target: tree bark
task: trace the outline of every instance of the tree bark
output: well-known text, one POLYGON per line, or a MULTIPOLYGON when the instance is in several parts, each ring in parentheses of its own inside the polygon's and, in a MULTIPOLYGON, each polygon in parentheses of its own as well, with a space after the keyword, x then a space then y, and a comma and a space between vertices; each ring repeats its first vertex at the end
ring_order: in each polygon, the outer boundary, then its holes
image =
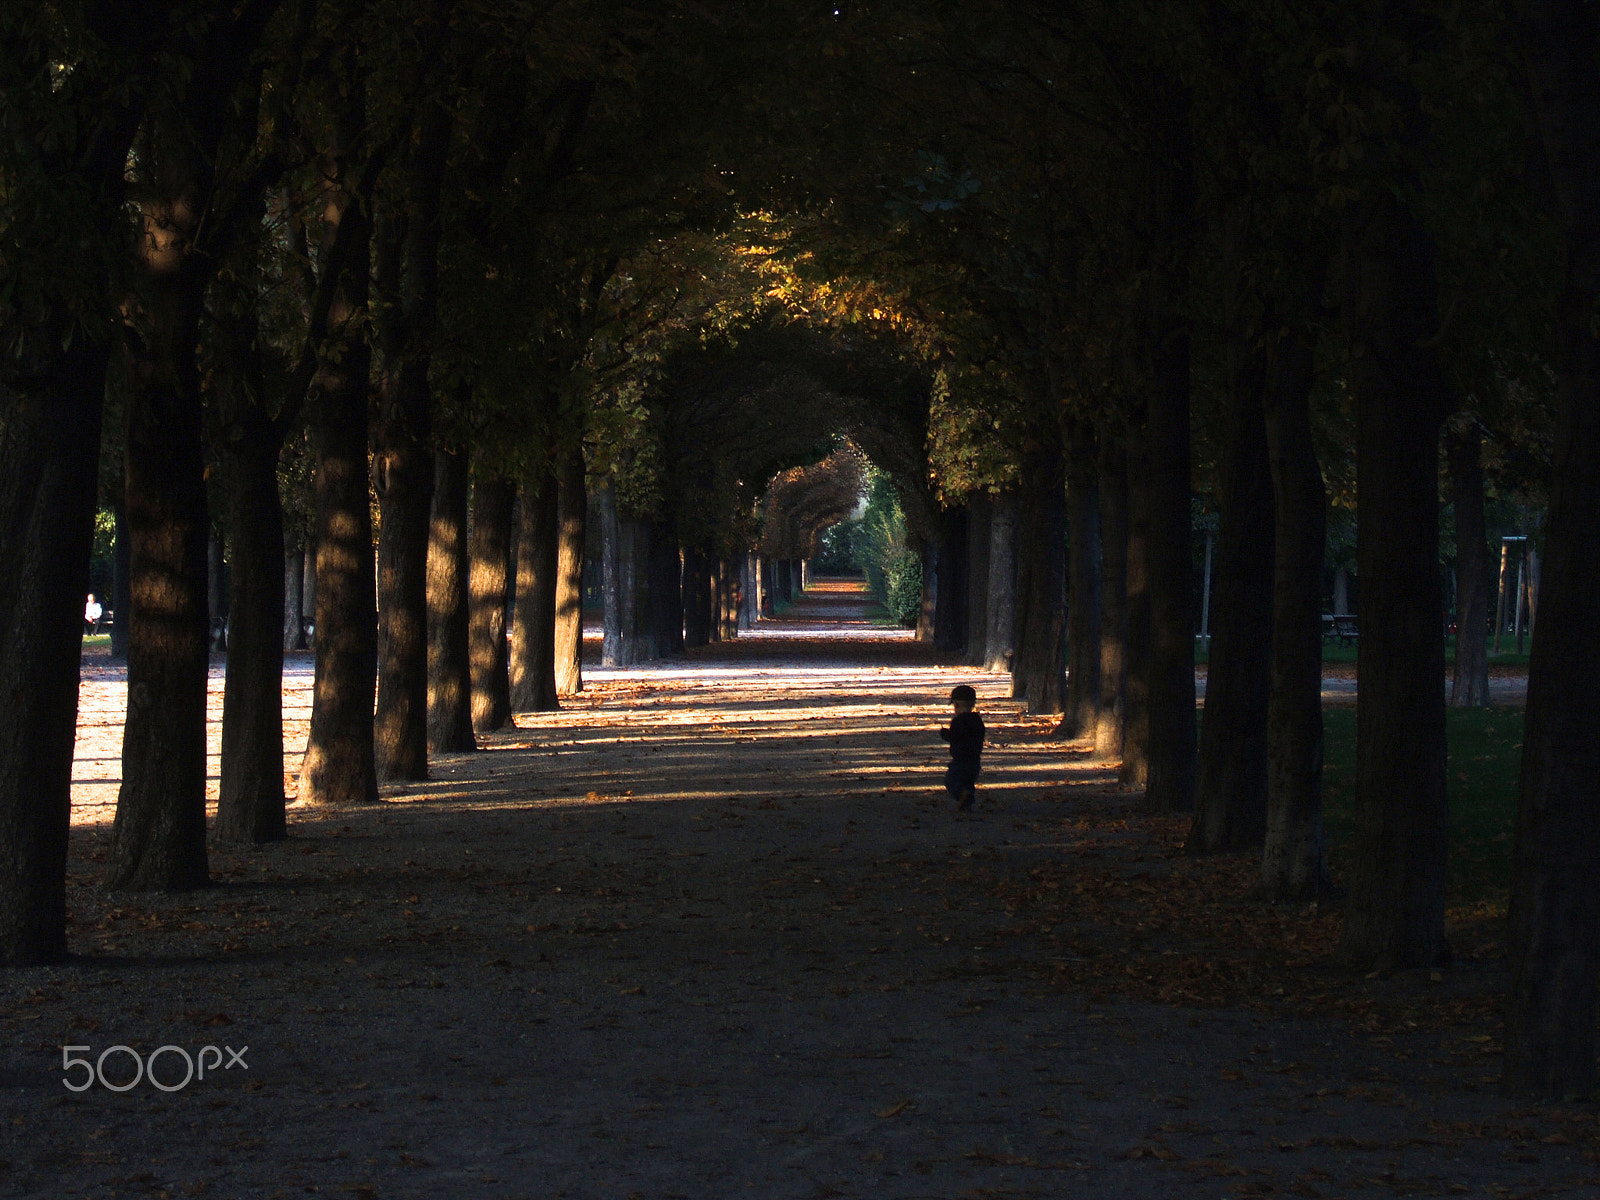
POLYGON ((559 465, 557 518, 558 524, 555 648, 556 691, 558 696, 576 695, 583 690, 581 662, 583 642, 583 579, 587 508, 584 459, 581 445, 565 452, 559 465))
POLYGON ((1015 492, 1004 492, 991 499, 988 592, 985 604, 988 620, 985 670, 993 674, 1009 673, 1012 665, 1017 597, 1016 541, 1017 531, 1017 501, 1015 492))
POLYGON ((1592 324, 1600 278, 1600 179, 1593 169, 1600 152, 1600 37, 1593 6, 1579 0, 1531 0, 1527 10, 1526 62, 1565 245, 1564 288, 1558 311, 1558 411, 1539 615, 1532 646, 1513 864, 1508 944, 1510 979, 1503 1080, 1510 1090, 1552 1097, 1593 1094, 1596 1084, 1595 1044, 1597 976, 1600 972, 1600 823, 1595 820, 1595 780, 1600 777, 1600 698, 1594 683, 1600 672, 1600 612, 1600 343, 1592 324))
POLYGON ((1449 707, 1478 707, 1490 704, 1486 632, 1488 624, 1488 554, 1479 432, 1475 419, 1465 416, 1449 424, 1444 439, 1455 510, 1457 553, 1456 578, 1456 652, 1449 699, 1449 707))
POLYGON ((667 658, 683 651, 683 606, 680 551, 674 522, 670 518, 656 521, 651 524, 648 558, 648 586, 649 620, 656 654, 667 658))
POLYGON ((1128 507, 1127 452, 1122 440, 1103 427, 1100 432, 1098 458, 1101 565, 1100 595, 1101 599, 1099 694, 1094 731, 1094 754, 1100 760, 1118 760, 1122 758, 1126 709, 1128 507))
POLYGON ((1193 856, 1229 852, 1262 845, 1267 815, 1267 710, 1271 684, 1274 547, 1273 477, 1268 457, 1263 405, 1266 366, 1261 354, 1239 345, 1234 348, 1227 397, 1226 429, 1219 481, 1219 517, 1211 643, 1200 745, 1196 810, 1185 848, 1193 856))
POLYGON ((555 639, 558 499, 557 481, 550 473, 523 490, 516 559, 516 595, 511 642, 510 697, 514 712, 555 711, 559 708, 555 679, 554 643, 555 639))
POLYGON ((283 512, 278 492, 277 467, 282 441, 259 405, 251 405, 242 412, 242 439, 231 445, 226 476, 232 556, 229 643, 225 672, 219 799, 213 835, 219 841, 255 844, 286 838, 282 696, 286 611, 283 512))
POLYGON ((710 639, 710 607, 707 557, 698 548, 686 547, 683 553, 683 608, 684 644, 687 649, 707 645, 710 639))
POLYGON ((491 732, 511 724, 509 653, 506 625, 510 596, 510 549, 515 506, 515 487, 505 478, 481 466, 477 465, 469 541, 469 644, 472 722, 476 732, 491 732))
POLYGON ((1063 432, 1067 453, 1067 521, 1070 540, 1067 564, 1067 684, 1061 720, 1055 736, 1074 739, 1094 735, 1100 692, 1101 624, 1101 540, 1097 450, 1091 425, 1073 420, 1063 432))
POLYGON ((1446 832, 1443 618, 1438 565, 1438 437, 1445 406, 1443 381, 1434 351, 1423 349, 1439 331, 1432 241, 1398 198, 1384 191, 1352 209, 1346 227, 1347 292, 1357 432, 1358 572, 1361 584, 1358 676, 1356 833, 1340 958, 1357 969, 1394 969, 1441 964, 1449 955, 1443 932, 1446 832))
POLYGON ((1153 812, 1185 813, 1193 810, 1197 771, 1197 743, 1191 519, 1190 389, 1189 276, 1194 230, 1194 155, 1189 98, 1183 88, 1169 81, 1160 123, 1160 142, 1151 156, 1151 206, 1159 244, 1152 272, 1152 344, 1154 375, 1146 423, 1148 516, 1145 535, 1149 625, 1149 726, 1146 807, 1153 812))
POLYGON ((428 643, 428 750, 434 753, 462 753, 476 750, 471 711, 471 668, 469 642, 469 564, 468 559, 469 471, 464 451, 440 448, 433 453, 435 469, 427 565, 428 643))
MULTIPOLYGON (((121 781, 106 880, 112 889, 178 891, 207 886, 205 790, 206 764, 206 699, 209 662, 208 517, 204 473, 202 414, 196 353, 203 275, 165 260, 183 254, 162 238, 149 239, 144 269, 149 287, 137 319, 140 333, 132 359, 124 480, 131 548, 131 600, 127 714, 124 726, 121 781)), ((172 233, 172 242, 186 242, 193 233, 172 233)))
POLYGON ((967 528, 967 638, 965 661, 968 665, 981 666, 987 663, 989 563, 991 532, 991 500, 988 492, 978 492, 969 497, 967 528))
POLYGON ((113 658, 125 660, 128 648, 128 620, 131 610, 131 539, 127 526, 125 505, 120 499, 114 504, 115 521, 112 600, 113 618, 110 640, 110 651, 113 658))
POLYGON ((1146 787, 1149 775, 1150 730, 1150 604, 1148 571, 1150 514, 1149 469, 1145 430, 1130 427, 1127 445, 1128 530, 1125 565, 1126 632, 1124 639, 1124 716, 1121 782, 1130 787, 1146 787))
POLYGON ((966 650, 968 589, 967 577, 967 509, 963 506, 944 510, 940 515, 940 537, 936 565, 937 577, 935 589, 934 638, 936 647, 941 651, 960 654, 966 650))
POLYGON ((1269 900, 1305 900, 1329 895, 1333 889, 1327 873, 1322 821, 1321 776, 1323 763, 1321 582, 1325 545, 1326 493, 1313 442, 1308 405, 1314 381, 1313 348, 1294 337, 1279 337, 1265 390, 1264 419, 1273 490, 1274 546, 1271 625, 1271 684, 1267 720, 1268 809, 1259 890, 1269 900))
MULTIPOLYGON (((69 347, 36 392, 19 399, 0 391, 0 564, 0 645, 0 695, 7 697, 6 719, 0 723, 0 903, 0 966, 31 966, 58 960, 66 955, 66 875, 73 751, 78 706, 83 600, 87 591, 95 512, 95 489, 85 483, 97 478, 106 366, 105 351, 79 340, 69 347)), ((127 608, 116 611, 115 624, 128 620, 127 608)))
POLYGON ((623 665, 625 610, 628 598, 624 596, 625 586, 621 521, 617 508, 614 489, 608 477, 597 490, 597 503, 600 525, 601 584, 603 607, 603 627, 601 665, 608 668, 623 665))
POLYGON ((304 603, 304 566, 305 552, 302 548, 285 549, 283 561, 283 606, 282 647, 286 652, 306 649, 301 613, 304 603))
POLYGON ((1057 445, 1029 468, 1018 494, 1016 536, 1016 613, 1015 648, 1012 658, 1012 697, 1026 699, 1030 714, 1061 713, 1065 689, 1066 574, 1066 526, 1065 461, 1057 445))

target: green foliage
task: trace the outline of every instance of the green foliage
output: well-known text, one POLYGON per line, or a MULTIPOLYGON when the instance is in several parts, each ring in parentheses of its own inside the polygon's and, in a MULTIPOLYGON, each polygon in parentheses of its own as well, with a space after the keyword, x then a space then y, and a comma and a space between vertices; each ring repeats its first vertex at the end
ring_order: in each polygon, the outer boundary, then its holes
POLYGON ((858 538, 858 555, 869 586, 881 605, 894 621, 908 627, 916 624, 921 608, 922 573, 920 556, 908 545, 906 520, 895 485, 886 473, 874 468, 869 474, 869 496, 867 508, 860 522, 858 538))
POLYGON ((854 575, 862 573, 862 554, 863 522, 857 518, 833 524, 820 535, 818 552, 812 562, 813 568, 819 575, 854 575))

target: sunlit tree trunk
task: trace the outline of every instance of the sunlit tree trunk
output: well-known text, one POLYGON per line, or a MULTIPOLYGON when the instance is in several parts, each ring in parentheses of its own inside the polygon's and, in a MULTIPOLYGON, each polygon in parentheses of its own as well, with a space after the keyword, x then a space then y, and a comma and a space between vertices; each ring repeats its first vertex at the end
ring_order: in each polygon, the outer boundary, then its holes
POLYGON ((469 651, 471 671, 472 720, 475 731, 488 732, 510 725, 509 650, 506 625, 510 598, 510 556, 515 504, 515 486, 480 463, 476 466, 469 541, 469 651))
POLYGON ((1097 450, 1092 425, 1073 419, 1062 432, 1067 449, 1067 519, 1070 542, 1067 565, 1067 685, 1061 720, 1056 729, 1057 737, 1074 738, 1093 736, 1100 695, 1101 621, 1101 536, 1097 450))
POLYGON ((555 657, 556 690, 558 696, 574 695, 582 691, 583 578, 587 495, 585 484, 585 465, 581 446, 575 446, 564 453, 559 464, 558 473, 555 657))
POLYGON ((1094 731, 1094 754, 1101 760, 1118 760, 1122 757, 1126 711, 1128 509, 1127 452, 1121 438, 1108 428, 1100 429, 1098 460, 1098 486, 1101 562, 1100 596, 1101 600, 1099 692, 1094 731))
POLYGON ((510 685, 511 706, 515 712, 556 711, 559 707, 555 681, 554 651, 558 549, 558 495, 556 479, 547 471, 523 489, 516 556, 516 591, 511 642, 510 685))
POLYGON ((475 751, 471 710, 471 675, 469 641, 468 532, 469 508, 469 471, 465 451, 441 448, 434 452, 435 471, 427 562, 428 641, 428 750, 439 754, 475 751))
POLYGON ((998 674, 1008 673, 1012 666, 1017 598, 1016 541, 1017 529, 1017 505, 1015 492, 1003 492, 991 500, 988 572, 986 660, 983 665, 988 672, 998 674))

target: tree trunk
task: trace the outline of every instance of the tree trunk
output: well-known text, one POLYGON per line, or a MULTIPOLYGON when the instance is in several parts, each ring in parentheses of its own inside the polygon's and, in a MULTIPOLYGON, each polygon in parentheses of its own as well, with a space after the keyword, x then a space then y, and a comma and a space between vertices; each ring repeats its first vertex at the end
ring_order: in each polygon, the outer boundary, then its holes
POLYGON ((1095 757, 1102 760, 1121 760, 1123 750, 1126 709, 1128 507, 1127 452, 1122 440, 1103 427, 1100 432, 1098 460, 1101 564, 1101 602, 1099 696, 1094 729, 1095 757))
POLYGON ((339 332, 318 348, 318 370, 311 388, 310 419, 316 468, 315 661, 312 714, 299 791, 300 798, 312 803, 339 805, 378 801, 373 722, 377 664, 375 567, 369 498, 368 417, 372 359, 363 321, 369 316, 371 233, 349 148, 357 144, 365 117, 365 101, 358 88, 337 120, 337 146, 326 165, 325 224, 322 247, 325 269, 340 271, 328 313, 327 328, 339 332))
POLYGON ((305 552, 302 548, 286 549, 283 560, 283 615, 282 642, 284 651, 300 651, 306 648, 301 612, 304 604, 304 566, 305 552))
POLYGON ((1594 684, 1600 673, 1600 612, 1600 342, 1592 323, 1600 277, 1600 180, 1593 167, 1600 154, 1600 39, 1593 7, 1581 0, 1533 0, 1528 7, 1526 60, 1565 243, 1564 295, 1557 309, 1559 399, 1540 608, 1532 647, 1520 791, 1514 846, 1508 945, 1510 972, 1504 1079, 1510 1090, 1552 1097, 1593 1094, 1596 1084, 1595 1045, 1597 972, 1600 968, 1600 822, 1595 821, 1595 780, 1600 777, 1600 696, 1594 684))
POLYGON ((624 551, 620 516, 617 509, 614 489, 608 477, 597 490, 597 505, 600 523, 600 551, 603 610, 603 629, 601 663, 602 667, 616 667, 623 664, 624 648, 624 625, 626 614, 624 551))
POLYGON ((1066 571, 1066 532, 1065 461, 1057 446, 1052 452, 1025 472, 1026 481, 1018 493, 1016 536, 1016 620, 1015 649, 1012 659, 1012 696, 1026 699, 1030 714, 1061 713, 1065 689, 1066 571))
POLYGON ((669 518, 653 522, 650 529, 647 572, 648 618, 656 654, 662 657, 675 656, 683 651, 683 603, 681 583, 681 562, 675 523, 669 518))
POLYGON ((428 751, 435 753, 462 753, 476 750, 471 709, 471 669, 469 643, 468 549, 469 471, 464 451, 441 449, 434 451, 435 470, 427 563, 428 642, 428 751))
POLYGON ((936 580, 934 592, 934 643, 940 651, 959 654, 964 653, 967 636, 967 509, 963 506, 943 510, 939 515, 939 543, 935 560, 936 580))
POLYGON ((1269 900, 1305 900, 1332 892, 1325 861, 1320 784, 1323 763, 1321 578, 1325 547, 1326 493, 1313 442, 1308 408, 1315 375, 1312 348, 1289 336, 1278 340, 1265 394, 1265 428, 1273 486, 1274 544, 1271 626, 1271 683, 1267 731, 1268 810, 1259 891, 1269 900))
POLYGON ((1163 127, 1164 143, 1154 155, 1152 187, 1164 249, 1157 254, 1154 274, 1154 377, 1147 417, 1148 511, 1145 538, 1149 625, 1149 716, 1147 810, 1183 814, 1193 811, 1197 776, 1197 722, 1192 569, 1190 415, 1190 341, 1187 323, 1189 260, 1193 237, 1193 152, 1187 96, 1175 88, 1163 127))
POLYGON ((1128 515, 1125 572, 1126 631, 1124 639, 1124 719, 1121 782, 1130 787, 1146 787, 1149 774, 1150 730, 1150 604, 1148 571, 1150 514, 1149 461, 1146 451, 1147 436, 1144 429, 1130 428, 1127 446, 1128 515))
POLYGON ((708 556, 705 565, 707 583, 706 618, 708 641, 713 643, 721 641, 723 636, 721 617, 722 595, 724 583, 722 560, 714 556, 708 556))
POLYGON ((1094 735, 1100 688, 1101 626, 1101 541, 1097 453, 1092 426, 1075 420, 1063 431, 1067 454, 1067 521, 1070 540, 1067 565, 1067 682, 1062 717, 1055 731, 1057 737, 1074 739, 1094 735))
POLYGON ((1011 671, 1017 598, 1016 540, 1017 530, 1017 502, 1015 492, 1005 492, 993 497, 991 503, 988 567, 988 592, 985 604, 988 621, 985 670, 994 675, 1011 671))
POLYGON ((515 485, 479 464, 476 471, 469 543, 469 644, 472 721, 474 730, 487 733, 511 724, 508 645, 506 621, 510 598, 510 554, 515 505, 515 485))
POLYGON ((205 800, 207 679, 209 664, 208 536, 201 402, 196 355, 202 278, 181 272, 163 276, 151 261, 149 294, 140 310, 141 333, 132 362, 124 478, 131 547, 131 608, 127 706, 122 753, 122 774, 106 881, 112 889, 180 891, 208 885, 205 800))
POLYGON ((119 500, 114 504, 115 526, 114 536, 112 601, 113 617, 110 639, 110 651, 113 658, 125 660, 128 648, 128 623, 131 610, 131 538, 127 526, 125 505, 119 500))
POLYGON ((555 650, 556 689, 558 696, 570 696, 582 692, 583 600, 583 580, 587 495, 585 485, 585 465, 581 445, 565 452, 559 465, 557 576, 555 650))
POLYGON ((991 501, 988 492, 978 492, 969 497, 967 527, 967 640, 965 661, 968 665, 981 666, 987 662, 989 563, 991 532, 991 501))
POLYGON ((793 581, 791 575, 791 565, 789 559, 779 559, 775 564, 775 581, 778 598, 787 603, 792 601, 794 592, 793 581))
POLYGON ((259 406, 247 408, 241 442, 230 447, 226 478, 232 550, 229 644, 226 662, 218 810, 212 835, 219 841, 255 844, 286 838, 282 693, 286 612, 283 514, 278 492, 277 467, 282 441, 259 406))
POLYGON ((685 548, 683 555, 683 607, 684 643, 687 649, 707 645, 710 639, 710 608, 706 556, 697 548, 685 548))
POLYGON ((516 557, 516 594, 511 643, 510 690, 512 710, 519 712, 556 711, 559 707, 555 678, 554 646, 556 605, 556 572, 558 560, 558 487, 553 474, 547 474, 523 490, 516 557))
POLYGON ((1273 479, 1268 457, 1263 405, 1265 366, 1261 353, 1236 345, 1228 389, 1225 439, 1219 477, 1219 525, 1215 551, 1216 580, 1195 813, 1185 848, 1193 856, 1229 852, 1263 844, 1267 812, 1267 709, 1271 682, 1274 549, 1273 479))
POLYGON ((1486 634, 1488 623, 1488 554, 1479 432, 1475 419, 1467 416, 1448 425, 1444 441, 1455 507, 1457 554, 1456 576, 1457 612, 1456 654, 1449 699, 1449 707, 1476 707, 1490 705, 1486 634))
POLYGON ((935 636, 938 576, 940 568, 939 563, 943 548, 941 541, 935 533, 923 543, 919 552, 920 595, 917 620, 915 626, 915 640, 922 642, 934 642, 935 636))
POLYGON ((374 739, 375 757, 380 782, 427 779, 428 637, 427 577, 429 531, 434 463, 421 434, 398 426, 424 418, 425 409, 391 422, 380 433, 373 463, 380 508, 377 590, 378 614, 378 679, 374 739))
POLYGON ((1358 572, 1361 584, 1358 677, 1356 830, 1347 913, 1339 955, 1355 969, 1395 969, 1439 964, 1449 957, 1443 931, 1446 836, 1446 773, 1443 620, 1438 563, 1438 437, 1444 410, 1444 386, 1434 351, 1420 349, 1437 336, 1438 324, 1433 248, 1426 232, 1398 198, 1386 192, 1353 209, 1346 219, 1350 336, 1357 350, 1350 379, 1357 419, 1358 572))
MULTIPOLYGON (((0 389, 0 564, 0 646, 0 695, 7 697, 6 719, 0 723, 0 907, 0 966, 31 966, 58 960, 66 955, 66 875, 73 751, 78 705, 83 606, 94 530, 96 480, 105 384, 106 352, 79 339, 70 347, 37 394, 15 399, 0 389)), ((115 612, 114 628, 128 620, 127 606, 115 612)))

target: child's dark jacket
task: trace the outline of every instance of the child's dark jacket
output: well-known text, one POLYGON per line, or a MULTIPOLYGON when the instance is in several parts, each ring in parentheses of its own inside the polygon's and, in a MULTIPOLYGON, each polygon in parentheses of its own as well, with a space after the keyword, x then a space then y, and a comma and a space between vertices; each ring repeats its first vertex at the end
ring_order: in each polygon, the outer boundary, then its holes
POLYGON ((975 712, 965 712, 954 715, 949 727, 940 731, 941 738, 950 743, 951 757, 953 762, 976 764, 980 762, 985 736, 985 727, 980 716, 975 712))

